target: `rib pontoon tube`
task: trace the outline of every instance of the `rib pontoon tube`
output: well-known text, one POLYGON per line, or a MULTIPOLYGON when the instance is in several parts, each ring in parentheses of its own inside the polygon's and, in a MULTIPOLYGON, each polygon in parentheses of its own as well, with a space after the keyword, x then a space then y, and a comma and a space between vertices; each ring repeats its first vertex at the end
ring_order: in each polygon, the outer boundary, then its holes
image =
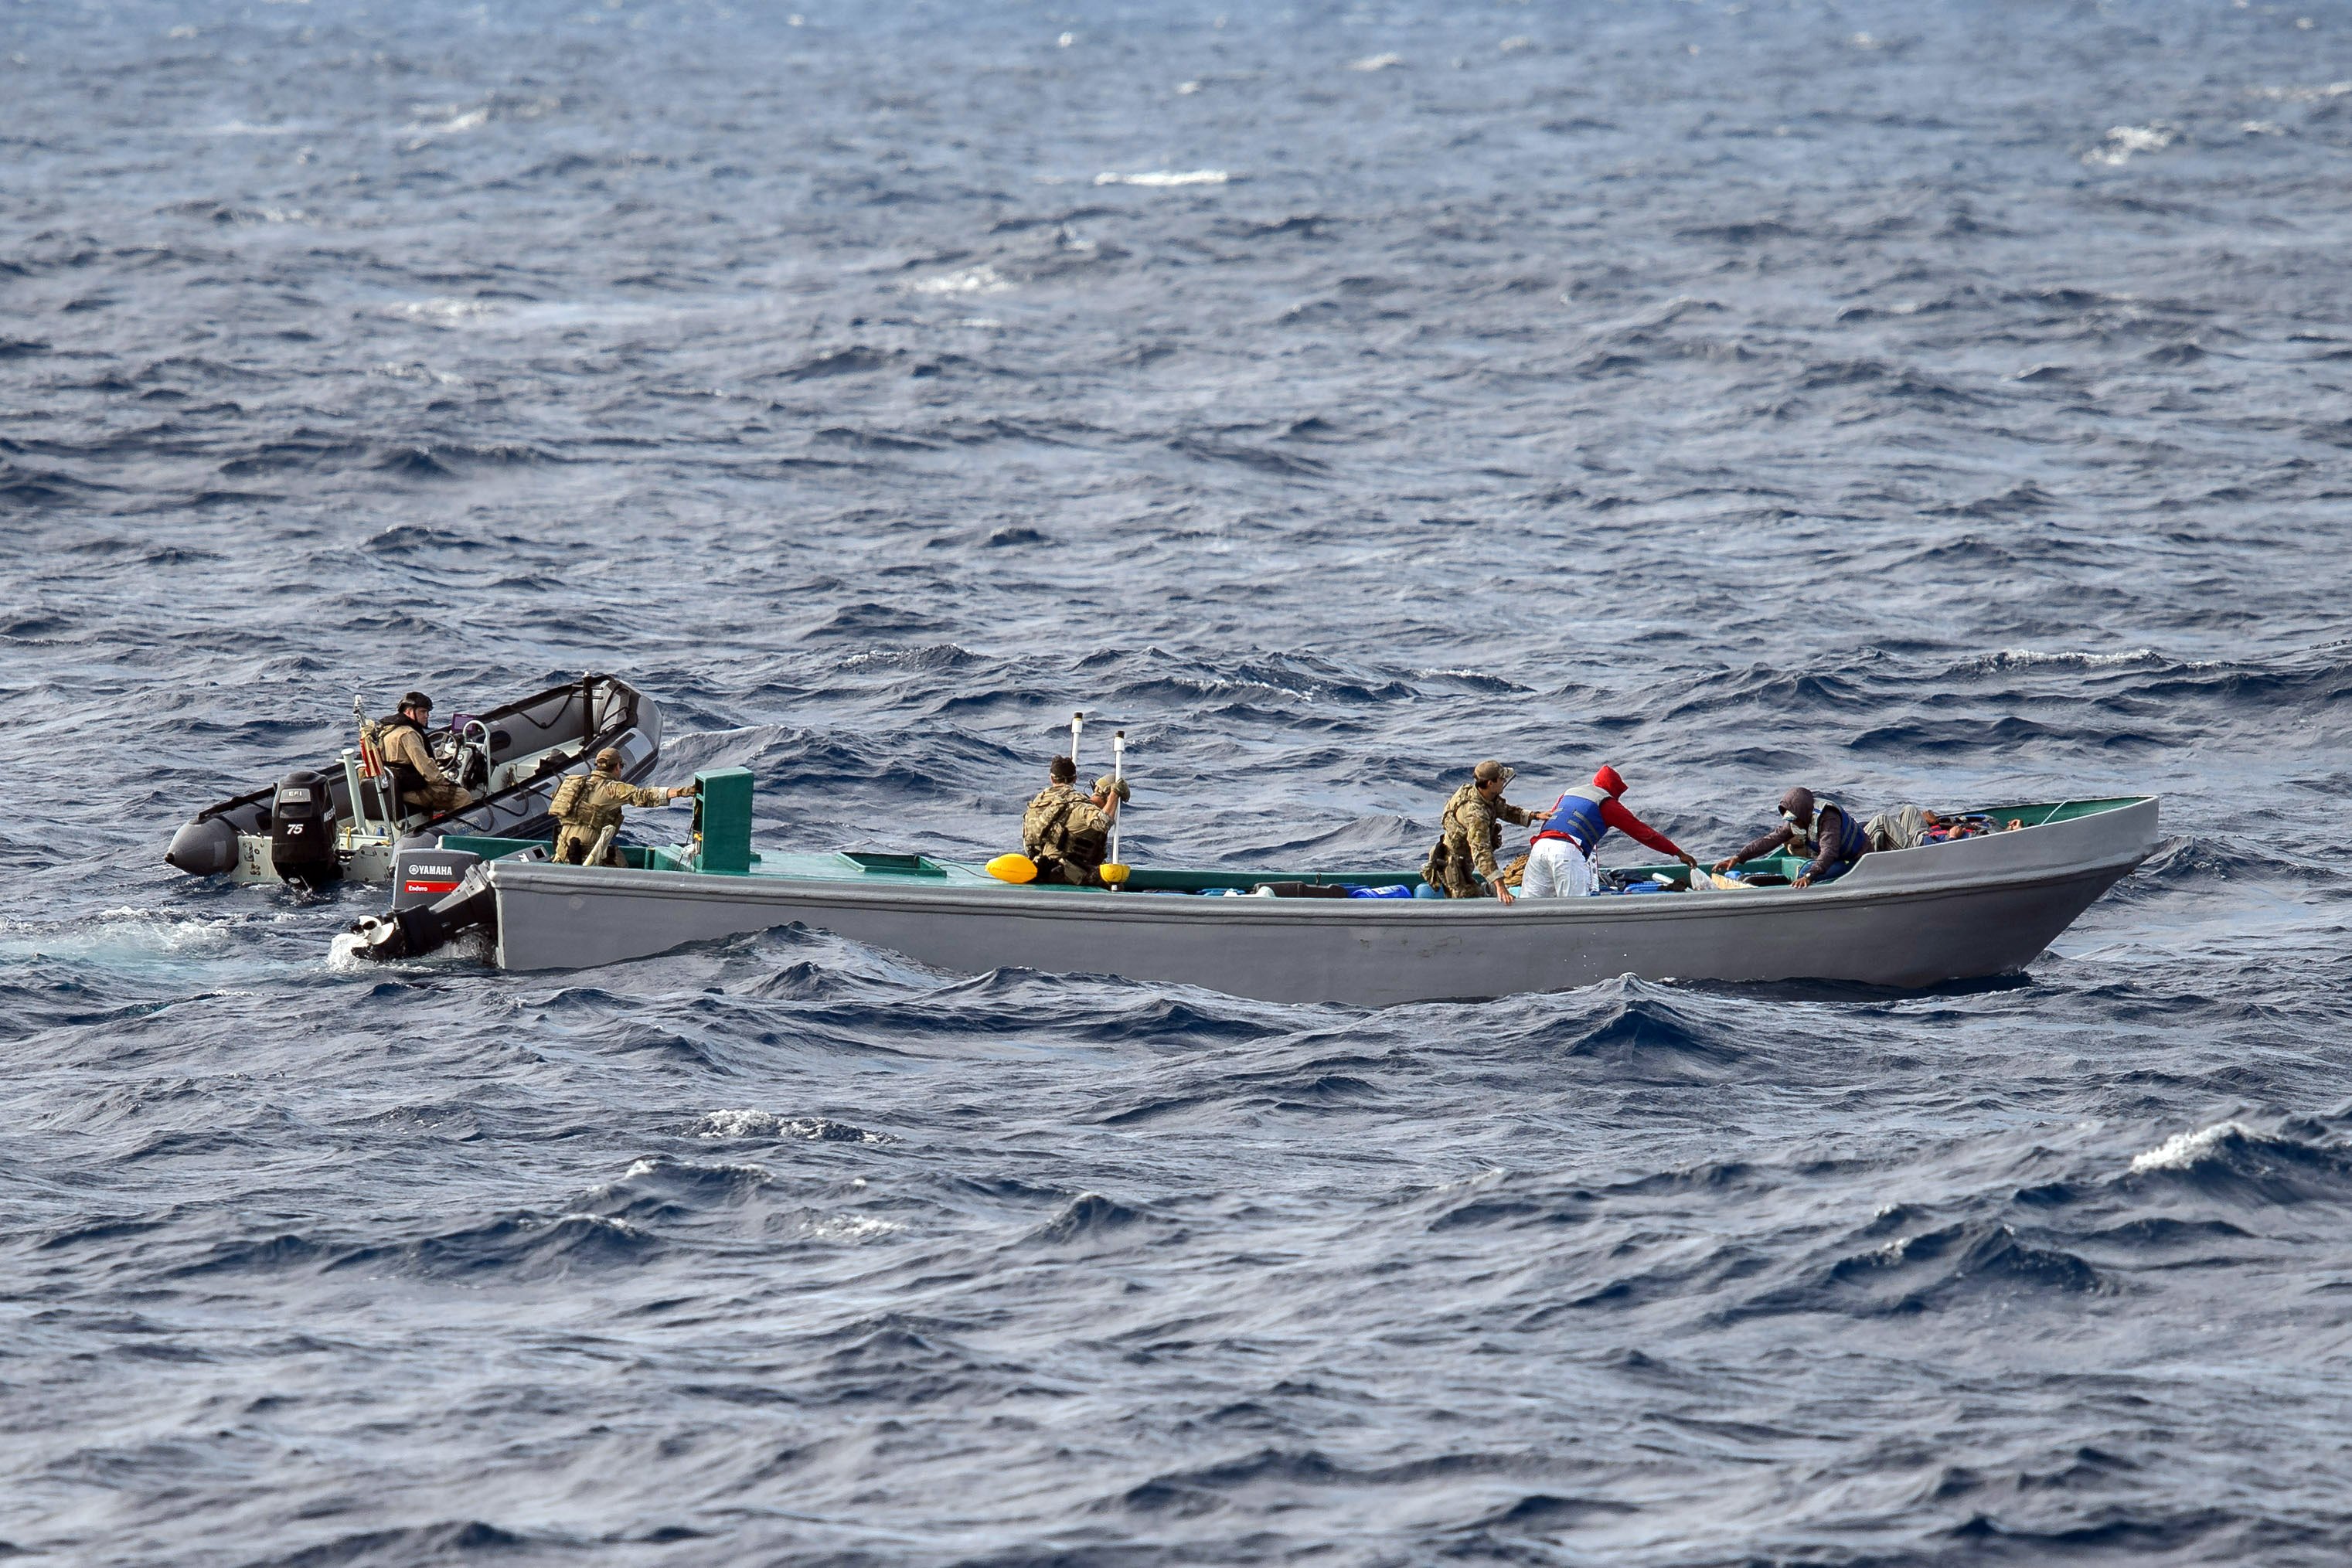
POLYGON ((517 858, 489 860, 478 873, 495 896, 496 962, 511 970, 578 968, 639 957, 689 943, 798 923, 900 952, 927 964, 963 973, 1017 967, 1196 985, 1271 1001, 1324 1001, 1371 1006, 1569 988, 1628 973, 1645 977, 1753 981, 1808 978, 1912 987, 2016 972, 2158 845, 2158 800, 2145 797, 1993 809, 1994 817, 2031 823, 2012 831, 1865 856, 1846 876, 1824 885, 1496 902, 1177 896, 1185 888, 1289 880, 1377 883, 1415 881, 1409 873, 1191 873, 1138 868, 1125 893, 1003 884, 973 867, 911 856, 753 855, 748 873, 695 871, 693 849, 633 851, 628 868, 577 867, 517 858))
MULTIPOLYGON (((476 716, 488 745, 491 790, 463 810, 435 816, 420 812, 356 838, 346 770, 338 759, 317 766, 331 797, 333 821, 341 826, 342 874, 365 881, 388 880, 392 851, 402 842, 427 842, 446 833, 532 839, 553 831, 547 808, 562 774, 587 768, 596 751, 609 746, 623 752, 623 777, 635 782, 652 772, 662 734, 657 705, 629 685, 609 674, 591 674, 476 716)), ((173 866, 194 875, 227 874, 238 882, 278 880, 269 854, 269 816, 277 784, 205 809, 177 831, 164 857, 173 866)))

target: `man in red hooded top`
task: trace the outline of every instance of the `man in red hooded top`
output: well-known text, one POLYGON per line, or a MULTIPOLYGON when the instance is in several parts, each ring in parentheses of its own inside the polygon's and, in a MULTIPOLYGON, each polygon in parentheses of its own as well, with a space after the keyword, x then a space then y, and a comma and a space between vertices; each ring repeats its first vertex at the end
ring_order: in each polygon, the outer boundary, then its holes
POLYGON ((1628 787, 1613 767, 1604 766, 1596 772, 1590 785, 1567 789, 1533 841, 1520 891, 1522 897, 1574 896, 1593 891, 1595 853, 1602 839, 1614 828, 1644 845, 1695 867, 1696 860, 1628 810, 1619 799, 1628 787))

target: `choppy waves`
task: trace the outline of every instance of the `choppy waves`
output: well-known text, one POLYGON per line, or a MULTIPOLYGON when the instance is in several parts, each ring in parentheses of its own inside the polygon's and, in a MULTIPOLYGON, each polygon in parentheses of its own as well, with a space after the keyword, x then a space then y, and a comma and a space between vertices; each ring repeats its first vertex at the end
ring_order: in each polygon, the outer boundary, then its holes
POLYGON ((2346 456, 2336 30, 2261 10, 1989 13, 1979 6, 1533 11, 731 14, 716 5, 229 6, 17 9, 0 55, 20 115, 0 227, 0 1039, 9 1049, 0 1555, 148 1563, 1596 1562, 1656 1564, 2342 1561, 2340 1312, 2352 1156, 2346 1067, 2346 456), (506 977, 456 958, 362 969, 335 936, 382 895, 194 885, 159 863, 182 816, 341 746, 352 692, 475 707, 596 667, 625 671, 664 704, 666 776, 747 766, 771 840, 993 853, 1077 707, 1130 739, 1132 859, 1218 863, 1417 862, 1446 792, 1483 756, 1511 760, 1528 804, 1612 761, 1643 814, 1687 845, 1727 852, 1801 780, 1875 806, 2163 794, 2168 843, 2021 977, 1929 993, 1645 984, 1368 1014, 1018 970, 962 977, 793 928, 589 974, 506 977))

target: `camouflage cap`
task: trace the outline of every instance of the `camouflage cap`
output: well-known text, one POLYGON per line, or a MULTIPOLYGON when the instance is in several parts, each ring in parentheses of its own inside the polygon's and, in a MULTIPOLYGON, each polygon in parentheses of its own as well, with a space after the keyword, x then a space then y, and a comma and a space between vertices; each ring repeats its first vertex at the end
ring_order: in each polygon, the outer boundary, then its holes
POLYGON ((1515 770, 1497 760, 1489 758, 1481 762, 1475 768, 1474 777, 1478 783, 1498 782, 1507 784, 1516 778, 1515 770))
POLYGON ((1123 804, 1132 799, 1129 783, 1123 779, 1111 776, 1102 776, 1094 782, 1093 793, 1099 795, 1105 793, 1114 794, 1123 804))
POLYGON ((622 753, 617 748, 606 747, 597 753, 594 763, 595 768, 599 770, 617 773, 624 760, 622 753))

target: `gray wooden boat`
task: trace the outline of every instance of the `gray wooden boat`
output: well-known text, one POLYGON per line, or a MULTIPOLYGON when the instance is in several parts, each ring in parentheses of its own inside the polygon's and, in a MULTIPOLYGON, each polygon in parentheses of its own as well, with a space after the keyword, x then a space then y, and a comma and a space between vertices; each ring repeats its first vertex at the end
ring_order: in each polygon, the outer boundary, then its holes
POLYGON ((532 838, 553 832, 549 805, 562 775, 588 768, 596 751, 610 747, 624 754, 623 777, 637 781, 652 771, 662 733, 657 705, 632 685, 608 674, 590 674, 432 732, 428 741, 446 773, 477 792, 479 798, 463 810, 440 815, 407 809, 394 800, 386 779, 367 777, 357 747, 261 789, 205 808, 179 829, 165 853, 167 863, 194 875, 225 875, 236 883, 335 880, 387 881, 396 850, 403 844, 429 845, 449 833, 532 838), (299 873, 278 863, 287 830, 299 826, 325 840, 324 851, 299 873))
MULTIPOLYGON (((423 884, 457 888, 447 898, 362 924, 362 951, 388 957, 429 948, 463 924, 494 927, 494 962, 509 970, 572 969, 619 962, 706 940, 792 925, 821 929, 961 973, 1015 967, 1199 986, 1265 1000, 1382 1005, 1570 988, 1617 976, 1748 982, 1806 978, 1909 988, 2017 972, 2158 845, 2158 800, 2143 797, 1996 807, 1989 814, 2011 831, 1866 857, 1826 885, 1669 891, 1502 904, 1407 898, 1215 896, 1264 884, 1413 885, 1412 872, 1244 873, 1137 868, 1120 892, 1005 884, 976 866, 911 854, 752 854, 748 846, 750 779, 734 768, 703 775, 696 838, 674 849, 631 849, 624 868, 551 864, 544 844, 447 838, 423 884)), ((1682 883, 1687 875, 1674 866, 1635 869, 1682 883)))

